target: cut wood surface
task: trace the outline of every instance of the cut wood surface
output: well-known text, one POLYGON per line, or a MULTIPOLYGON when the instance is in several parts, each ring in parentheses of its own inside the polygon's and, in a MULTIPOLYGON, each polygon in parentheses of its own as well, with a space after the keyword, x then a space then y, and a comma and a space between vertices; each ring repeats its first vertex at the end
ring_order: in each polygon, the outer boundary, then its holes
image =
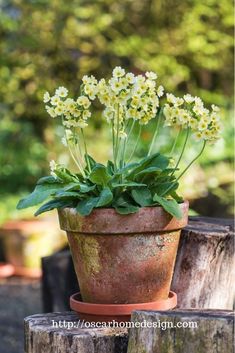
POLYGON ((174 310, 174 311, 163 312, 139 311, 133 313, 132 317, 133 323, 148 323, 149 327, 130 328, 129 334, 128 353, 233 353, 233 334, 234 316, 232 311, 193 311, 174 310), (184 327, 176 327, 179 325, 192 325, 194 328, 184 327), (166 328, 166 325, 173 325, 175 326, 171 328, 166 328), (157 327, 150 328, 150 325, 154 326, 154 323, 157 327), (197 327, 194 327, 196 322, 197 327))
POLYGON ((190 217, 189 225, 182 231, 171 289, 177 293, 178 297, 178 308, 226 309, 230 310, 233 308, 235 287, 235 267, 234 244, 234 224, 232 219, 220 219, 205 217, 190 217))
POLYGON ((79 319, 76 313, 72 312, 65 312, 63 313, 54 313, 33 315, 26 318, 25 321, 25 353, 126 353, 127 349, 127 329, 115 328, 91 328, 81 327, 81 322, 79 325, 79 319), (65 328, 72 323, 77 327, 71 329, 65 328))

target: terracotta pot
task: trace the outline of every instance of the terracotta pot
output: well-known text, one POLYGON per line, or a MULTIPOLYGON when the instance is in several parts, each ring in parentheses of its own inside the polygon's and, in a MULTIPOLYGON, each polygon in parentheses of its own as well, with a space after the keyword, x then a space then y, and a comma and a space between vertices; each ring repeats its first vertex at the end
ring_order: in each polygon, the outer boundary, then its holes
POLYGON ((14 273, 14 266, 10 264, 4 263, 0 263, 0 278, 4 278, 12 276, 14 273))
POLYGON ((42 274, 42 270, 40 269, 34 269, 23 267, 13 266, 12 264, 6 263, 0 263, 0 278, 4 278, 12 276, 21 276, 30 278, 35 279, 41 278, 42 274))
POLYGON ((99 304, 87 303, 82 301, 80 293, 76 293, 70 297, 70 308, 78 313, 80 318, 86 321, 97 322, 111 322, 114 320, 120 322, 130 321, 132 311, 137 310, 157 310, 159 311, 172 309, 176 307, 177 303, 177 296, 175 292, 170 291, 168 298, 164 300, 160 300, 152 302, 131 304, 99 304))
POLYGON ((14 266, 14 275, 20 276, 24 276, 32 278, 37 278, 41 277, 41 257, 49 255, 58 250, 66 244, 66 237, 62 233, 58 227, 56 219, 48 219, 42 220, 14 220, 6 222, 0 229, 0 236, 2 239, 4 254, 7 262, 14 266))
POLYGON ((118 215, 114 209, 96 209, 89 216, 83 217, 78 214, 75 209, 67 208, 59 210, 59 217, 61 229, 66 230, 83 301, 90 303, 110 304, 135 303, 141 303, 167 299, 169 293, 181 228, 187 225, 188 201, 180 204, 183 214, 182 220, 178 220, 167 213, 160 207, 143 207, 137 213, 128 215, 118 215))

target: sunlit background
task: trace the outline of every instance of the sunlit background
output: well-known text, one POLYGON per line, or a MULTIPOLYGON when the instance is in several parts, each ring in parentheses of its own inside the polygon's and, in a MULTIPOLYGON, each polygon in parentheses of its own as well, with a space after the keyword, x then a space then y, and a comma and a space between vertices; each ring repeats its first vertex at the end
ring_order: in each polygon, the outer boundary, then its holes
MULTIPOLYGON (((129 0, 121 1, 107 0, 87 1, 33 0, 29 1, 17 0, 13 1, 1 0, 0 25, 0 152, 1 173, 0 178, 1 206, 0 223, 5 222, 8 218, 29 217, 33 214, 31 210, 20 213, 15 211, 15 205, 20 196, 32 189, 36 179, 48 173, 48 161, 53 158, 67 163, 67 152, 62 149, 60 142, 61 131, 59 125, 46 114, 42 100, 44 90, 51 92, 59 85, 64 85, 70 89, 73 94, 77 95, 81 77, 85 74, 95 74, 98 78, 110 76, 113 66, 120 65, 133 72, 152 70, 158 73, 159 81, 167 90, 177 94, 189 93, 200 96, 209 104, 214 103, 222 107, 224 131, 224 138, 216 146, 208 147, 204 155, 183 180, 181 190, 183 195, 191 201, 191 209, 196 213, 208 216, 231 216, 233 212, 232 205, 232 164, 233 142, 232 97, 233 78, 232 73, 233 47, 233 9, 231 0, 209 0, 202 2, 198 0, 144 0, 129 0)), ((99 160, 103 160, 108 153, 109 143, 103 119, 97 113, 88 132, 90 139, 90 152, 99 160)), ((143 133, 143 147, 139 154, 143 153, 147 140, 151 138, 151 134, 148 130, 143 133)), ((190 160, 195 150, 193 141, 187 151, 186 159, 190 160)), ((160 138, 160 145, 167 145, 170 135, 160 138)))
MULTIPOLYGON (((232 99, 233 77, 232 73, 233 51, 233 8, 230 0, 209 0, 202 2, 198 0, 127 0, 123 1, 105 0, 88 1, 36 0, 25 1, 21 0, 0 0, 0 163, 1 167, 0 180, 0 224, 4 225, 8 220, 32 218, 33 213, 32 209, 19 212, 15 208, 18 199, 32 189, 38 178, 49 173, 49 160, 54 159, 75 168, 69 160, 67 152, 61 144, 62 129, 56 120, 49 117, 45 111, 42 96, 46 90, 52 93, 58 85, 67 86, 73 95, 77 96, 81 78, 85 74, 93 74, 98 78, 110 76, 113 66, 121 65, 128 71, 139 73, 149 70, 157 71, 159 84, 163 84, 166 90, 179 95, 187 92, 201 97, 208 105, 213 103, 221 106, 224 130, 223 137, 216 145, 207 148, 205 153, 184 178, 181 185, 181 194, 190 201, 191 213, 207 216, 228 217, 233 215, 233 112, 232 99)), ((100 113, 94 113, 87 133, 89 140, 89 153, 99 161, 103 161, 110 153, 110 143, 105 122, 100 113)), ((153 123, 142 132, 142 144, 137 152, 137 157, 144 154, 154 128, 153 123)), ((170 146, 169 132, 164 129, 155 146, 155 152, 160 148, 166 152, 170 146)), ((191 140, 186 151, 185 163, 193 158, 198 147, 196 142, 191 140)))

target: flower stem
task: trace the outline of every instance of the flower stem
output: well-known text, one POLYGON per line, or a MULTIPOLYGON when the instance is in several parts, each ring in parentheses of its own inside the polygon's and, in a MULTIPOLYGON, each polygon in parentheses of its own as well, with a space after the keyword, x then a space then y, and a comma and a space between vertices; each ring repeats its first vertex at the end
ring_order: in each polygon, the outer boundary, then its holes
POLYGON ((81 127, 81 132, 83 140, 85 152, 85 158, 88 168, 89 172, 91 172, 91 168, 90 163, 88 156, 86 142, 85 140, 85 136, 82 128, 81 127))
POLYGON ((138 136, 133 150, 127 162, 128 163, 130 162, 135 152, 138 145, 142 130, 142 125, 140 125, 139 128, 138 136))
MULTIPOLYGON (((200 157, 204 150, 206 145, 206 141, 204 141, 202 148, 198 155, 193 159, 183 171, 177 178, 175 182, 176 182, 180 179, 196 160, 200 157)), ((170 185, 170 187, 166 189, 162 195, 159 196, 164 196, 172 187, 172 185, 170 185)))
POLYGON ((170 152, 170 156, 172 156, 176 146, 179 136, 181 132, 181 130, 180 128, 177 134, 172 147, 170 152))
MULTIPOLYGON (((83 170, 82 165, 81 166, 79 160, 75 157, 69 144, 69 142, 67 138, 66 131, 65 133, 66 143, 69 150, 71 156, 74 162, 78 168, 84 178, 85 178, 85 174, 83 170)), ((62 124, 64 127, 64 117, 62 114, 62 124)))
POLYGON ((69 145, 69 143, 67 140, 67 145, 70 152, 72 158, 80 171, 83 177, 85 178, 85 174, 82 168, 77 160, 74 155, 69 145))
POLYGON ((189 135, 189 131, 190 131, 189 127, 187 127, 187 130, 185 139, 181 153, 174 169, 171 174, 172 175, 173 175, 175 171, 176 171, 181 160, 184 152, 185 150, 189 135))
POLYGON ((198 158, 200 157, 204 150, 206 145, 206 142, 205 139, 201 150, 199 153, 189 164, 177 178, 177 182, 183 175, 184 173, 185 175, 185 173, 198 158))
POLYGON ((112 130, 112 141, 113 155, 113 160, 115 160, 115 143, 114 128, 114 120, 113 118, 111 122, 112 130))
MULTIPOLYGON (((127 135, 128 136, 124 138, 123 145, 122 153, 121 158, 121 167, 124 167, 125 163, 126 146, 128 140, 129 134, 130 136, 131 131, 133 128, 133 123, 127 135)), ((127 130, 129 121, 126 124, 126 125, 124 129, 124 131, 127 130)))
POLYGON ((117 164, 119 145, 119 104, 117 104, 117 129, 116 134, 115 149, 115 158, 114 163, 116 171, 117 169, 117 164))
POLYGON ((152 139, 151 143, 147 156, 149 156, 151 154, 153 147, 155 143, 155 141, 159 128, 161 118, 162 114, 162 110, 160 110, 158 118, 157 123, 156 129, 152 139))
POLYGON ((136 120, 135 122, 134 118, 130 129, 128 133, 127 140, 128 141, 130 137, 134 127, 136 120))

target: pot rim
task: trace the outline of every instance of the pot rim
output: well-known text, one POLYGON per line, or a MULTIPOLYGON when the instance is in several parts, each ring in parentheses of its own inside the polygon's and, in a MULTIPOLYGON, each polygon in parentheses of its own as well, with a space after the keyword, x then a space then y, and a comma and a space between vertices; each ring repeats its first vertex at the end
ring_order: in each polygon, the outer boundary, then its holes
POLYGON ((114 208, 100 208, 94 209, 90 215, 84 216, 79 215, 75 208, 68 208, 58 209, 59 220, 61 229, 70 232, 89 234, 135 234, 163 232, 174 231, 179 230, 187 225, 188 219, 188 213, 189 203, 186 199, 183 203, 179 204, 183 215, 182 219, 177 219, 166 212, 161 206, 147 207, 141 207, 138 212, 126 215, 119 215, 114 208))
POLYGON ((109 316, 118 315, 129 315, 135 310, 164 310, 173 309, 177 304, 177 295, 174 291, 170 291, 167 299, 162 299, 151 302, 140 303, 130 304, 102 304, 83 302, 77 298, 81 299, 80 292, 73 294, 70 298, 70 308, 75 311, 79 313, 97 315, 105 315, 109 316))

